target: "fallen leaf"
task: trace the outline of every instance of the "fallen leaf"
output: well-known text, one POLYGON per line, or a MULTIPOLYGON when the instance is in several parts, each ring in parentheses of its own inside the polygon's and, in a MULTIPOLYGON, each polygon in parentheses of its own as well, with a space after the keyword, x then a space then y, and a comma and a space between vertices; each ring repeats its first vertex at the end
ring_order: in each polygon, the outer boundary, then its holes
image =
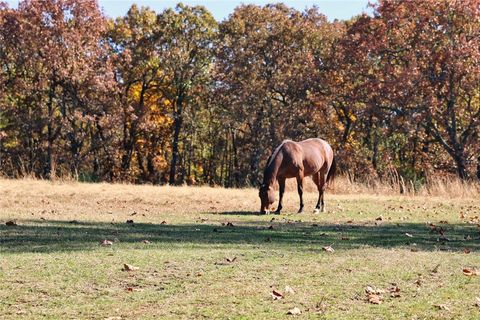
POLYGON ((293 288, 287 285, 286 287, 285 285, 285 293, 294 294, 295 292, 293 288))
POLYGON ((384 291, 386 290, 381 289, 377 289, 373 287, 369 286, 368 285, 365 289, 365 292, 368 294, 374 294, 379 295, 386 292, 384 291))
POLYGON ((274 289, 271 293, 273 300, 279 300, 283 298, 283 294, 282 294, 279 292, 275 290, 274 289))
POLYGON ((443 304, 438 304, 433 306, 440 310, 450 311, 449 307, 447 305, 443 304))
POLYGON ((132 265, 127 264, 123 264, 125 265, 123 266, 122 271, 132 271, 139 270, 139 267, 136 267, 132 265))
POLYGON ((465 254, 468 254, 472 251, 470 249, 466 248, 464 248, 463 251, 465 254))
POLYGON ((137 214, 137 212, 135 211, 131 214, 129 215, 132 216, 133 216, 137 214))
POLYGON ((17 224, 16 220, 9 220, 11 221, 7 221, 5 224, 8 226, 17 226, 17 224))
POLYGON ((299 315, 301 314, 301 310, 298 308, 296 307, 290 310, 288 310, 287 314, 290 315, 299 315))
POLYGON ((390 291, 390 296, 394 298, 400 297, 400 288, 396 287, 398 286, 393 286, 388 289, 389 293, 390 291))
POLYGON ((100 245, 105 246, 109 246, 113 245, 113 242, 109 240, 106 239, 102 241, 101 240, 100 245))
POLYGON ((463 270, 463 274, 467 276, 475 276, 480 275, 480 271, 469 268, 464 268, 463 270))
POLYGON ((380 304, 382 303, 381 296, 377 294, 369 294, 367 295, 368 301, 369 302, 373 304, 380 304))
POLYGON ((382 221, 383 219, 383 217, 381 216, 378 217, 374 220, 378 221, 382 221))
POLYGON ((335 251, 331 246, 325 246, 321 248, 323 249, 323 250, 327 252, 332 253, 335 251))

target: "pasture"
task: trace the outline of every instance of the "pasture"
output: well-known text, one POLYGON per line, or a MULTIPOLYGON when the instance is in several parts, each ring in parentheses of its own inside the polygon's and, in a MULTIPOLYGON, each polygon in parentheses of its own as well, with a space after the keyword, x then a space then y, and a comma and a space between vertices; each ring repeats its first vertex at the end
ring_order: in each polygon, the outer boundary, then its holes
POLYGON ((295 191, 287 191, 284 200, 284 213, 280 215, 258 215, 259 206, 258 191, 253 189, 240 190, 202 187, 169 187, 51 182, 28 180, 0 180, 0 318, 50 319, 153 319, 157 318, 186 319, 274 319, 289 318, 322 319, 478 319, 480 315, 480 220, 480 201, 477 194, 455 198, 366 194, 326 194, 326 214, 311 214, 317 198, 316 192, 305 193, 305 214, 296 214, 299 199, 295 191), (297 307, 300 315, 287 314, 297 307))

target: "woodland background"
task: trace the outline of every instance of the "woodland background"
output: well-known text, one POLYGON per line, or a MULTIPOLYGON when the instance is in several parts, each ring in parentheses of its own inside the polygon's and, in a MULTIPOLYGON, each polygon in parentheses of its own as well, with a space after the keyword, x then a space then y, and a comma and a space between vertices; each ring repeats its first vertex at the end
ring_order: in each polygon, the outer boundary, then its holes
POLYGON ((205 8, 182 5, 159 13, 133 5, 127 15, 112 20, 104 16, 95 0, 23 0, 15 10, 0 1, 0 174, 7 177, 33 176, 43 178, 70 176, 86 181, 124 181, 137 183, 206 184, 237 187, 258 185, 267 157, 282 140, 321 137, 330 142, 336 152, 340 171, 357 182, 372 179, 409 181, 414 188, 439 177, 458 177, 463 180, 480 179, 480 6, 478 0, 381 0, 374 4, 371 15, 361 15, 346 21, 330 21, 315 7, 301 12, 281 4, 263 6, 241 5, 224 21, 218 23, 205 8))

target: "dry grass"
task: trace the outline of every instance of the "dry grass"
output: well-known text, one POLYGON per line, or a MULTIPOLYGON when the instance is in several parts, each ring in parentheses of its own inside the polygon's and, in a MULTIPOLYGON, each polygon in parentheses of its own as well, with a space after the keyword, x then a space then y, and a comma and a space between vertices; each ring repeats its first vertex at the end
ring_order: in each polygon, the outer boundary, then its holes
POLYGON ((52 182, 25 179, 0 181, 0 318, 103 319, 163 318, 180 319, 205 318, 257 319, 288 318, 287 311, 297 306, 302 312, 301 318, 319 319, 477 319, 480 311, 474 302, 480 291, 479 276, 466 277, 461 270, 466 267, 480 270, 478 217, 480 213, 480 201, 474 192, 462 192, 460 197, 384 194, 363 187, 352 190, 341 180, 337 181, 334 194, 327 193, 327 214, 311 215, 317 196, 313 191, 306 194, 306 214, 297 215, 298 198, 295 191, 286 192, 284 215, 271 217, 256 214, 259 204, 256 189, 233 190, 203 187, 169 187, 52 182), (381 306, 369 303, 365 293, 367 285, 384 290, 396 285, 401 289, 399 298, 383 292, 381 306), (271 296, 272 289, 284 292, 286 284, 296 291, 275 302, 271 296), (125 262, 140 269, 133 272, 120 271, 125 262), (103 238, 113 241, 113 246, 103 247, 98 244, 103 238), (328 244, 336 250, 331 255, 321 249, 328 244), (5 221, 17 220, 17 226, 6 226, 5 221))
MULTIPOLYGON (((354 182, 346 176, 341 176, 336 178, 329 190, 330 193, 342 195, 398 195, 431 197, 446 197, 451 199, 456 198, 480 198, 480 183, 476 182, 465 182, 455 177, 431 179, 427 184, 420 186, 415 186, 410 182, 406 182, 401 179, 393 179, 389 182, 383 182, 376 179, 366 182, 354 182)), ((305 182, 305 189, 310 192, 316 192, 316 187, 311 179, 307 178, 305 182)), ((287 182, 287 190, 293 191, 297 188, 295 179, 289 179, 287 182)))

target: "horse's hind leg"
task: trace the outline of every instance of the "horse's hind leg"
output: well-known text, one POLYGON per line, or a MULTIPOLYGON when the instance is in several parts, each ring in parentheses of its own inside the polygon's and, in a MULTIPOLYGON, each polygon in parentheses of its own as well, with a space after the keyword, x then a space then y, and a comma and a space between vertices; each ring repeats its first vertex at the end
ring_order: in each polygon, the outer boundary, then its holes
POLYGON ((300 170, 298 175, 297 176, 297 188, 300 199, 300 207, 298 213, 302 213, 303 211, 304 206, 303 197, 303 183, 304 177, 303 170, 300 170))
POLYGON ((326 185, 326 177, 320 171, 315 174, 312 176, 314 182, 317 186, 318 192, 319 192, 319 196, 317 204, 315 208, 314 213, 325 212, 324 193, 326 185))

